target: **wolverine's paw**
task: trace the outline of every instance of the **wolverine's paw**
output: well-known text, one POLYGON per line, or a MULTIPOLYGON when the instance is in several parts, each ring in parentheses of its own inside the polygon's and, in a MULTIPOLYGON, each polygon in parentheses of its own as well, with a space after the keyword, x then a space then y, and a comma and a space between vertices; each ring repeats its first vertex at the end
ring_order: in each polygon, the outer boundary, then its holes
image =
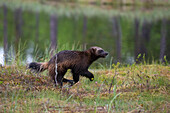
POLYGON ((74 81, 72 80, 69 81, 71 87, 72 86, 74 85, 74 81))
POLYGON ((94 79, 95 78, 90 78, 90 81, 93 81, 94 79))

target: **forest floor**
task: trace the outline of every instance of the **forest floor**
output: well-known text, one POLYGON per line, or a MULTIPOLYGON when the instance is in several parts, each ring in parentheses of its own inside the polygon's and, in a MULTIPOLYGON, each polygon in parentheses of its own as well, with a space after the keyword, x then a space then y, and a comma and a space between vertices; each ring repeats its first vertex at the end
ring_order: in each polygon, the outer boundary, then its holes
MULTIPOLYGON (((156 112, 158 113, 163 112, 167 113, 170 112, 170 66, 158 65, 159 64, 145 65, 134 65, 123 67, 116 65, 113 69, 91 70, 94 74, 95 78, 92 82, 88 79, 80 76, 80 81, 72 87, 68 87, 69 84, 64 84, 63 88, 61 89, 55 87, 49 76, 47 76, 47 71, 40 74, 31 73, 25 66, 8 66, 0 67, 0 112, 51 112, 68 112, 98 112, 102 113, 109 112, 129 112, 133 113, 138 112, 156 112)), ((69 71, 66 76, 68 78, 72 78, 72 77, 69 71)))

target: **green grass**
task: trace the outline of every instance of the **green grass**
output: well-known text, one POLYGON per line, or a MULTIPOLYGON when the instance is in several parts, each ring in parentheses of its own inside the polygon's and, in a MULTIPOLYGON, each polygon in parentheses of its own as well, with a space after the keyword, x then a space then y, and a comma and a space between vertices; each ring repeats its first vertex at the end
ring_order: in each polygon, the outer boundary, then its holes
MULTIPOLYGON (((0 112, 58 112, 65 112, 69 111, 76 112, 97 112, 101 111, 106 112, 113 112, 111 111, 120 112, 136 111, 147 112, 169 112, 170 104, 170 82, 169 84, 170 76, 170 67, 159 64, 154 64, 150 65, 144 64, 140 64, 138 65, 134 64, 130 66, 113 65, 114 69, 96 70, 90 70, 94 73, 95 77, 94 82, 90 82, 88 78, 81 77, 79 83, 78 83, 71 87, 66 87, 69 85, 64 83, 64 87, 62 90, 55 87, 51 81, 49 76, 47 76, 46 72, 39 75, 32 73, 23 66, 5 66, 0 68, 0 107, 0 112), (110 90, 110 86, 112 81, 113 81, 111 89, 110 90)), ((72 77, 69 71, 66 75, 67 78, 72 78, 72 77)))

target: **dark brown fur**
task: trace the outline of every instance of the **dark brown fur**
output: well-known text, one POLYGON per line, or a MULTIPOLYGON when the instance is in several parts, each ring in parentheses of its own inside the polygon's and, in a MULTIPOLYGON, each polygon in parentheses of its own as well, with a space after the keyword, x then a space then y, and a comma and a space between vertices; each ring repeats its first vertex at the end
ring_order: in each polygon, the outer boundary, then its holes
POLYGON ((103 50, 102 48, 96 47, 91 47, 91 48, 85 51, 70 51, 68 50, 62 51, 58 53, 51 58, 49 62, 43 63, 39 63, 33 62, 29 64, 29 68, 33 70, 36 70, 36 72, 40 72, 46 70, 44 69, 48 69, 49 74, 56 84, 57 85, 58 83, 61 87, 62 86, 62 82, 67 82, 71 83, 71 85, 78 82, 79 81, 79 77, 80 75, 84 76, 88 78, 92 81, 94 78, 93 74, 92 73, 88 71, 89 66, 96 60, 99 58, 107 56, 108 53, 103 50), (71 69, 73 76, 73 80, 69 80, 64 78, 64 76, 68 69, 71 69), (56 63, 57 65, 57 76, 56 73, 56 63))

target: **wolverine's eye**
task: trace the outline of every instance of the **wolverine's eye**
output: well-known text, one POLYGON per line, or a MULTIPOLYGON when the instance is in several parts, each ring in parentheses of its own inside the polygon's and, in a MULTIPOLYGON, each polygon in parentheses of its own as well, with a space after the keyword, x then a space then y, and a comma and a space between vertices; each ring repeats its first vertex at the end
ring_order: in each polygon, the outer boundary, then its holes
POLYGON ((99 53, 105 52, 102 50, 98 50, 98 54, 99 53))

